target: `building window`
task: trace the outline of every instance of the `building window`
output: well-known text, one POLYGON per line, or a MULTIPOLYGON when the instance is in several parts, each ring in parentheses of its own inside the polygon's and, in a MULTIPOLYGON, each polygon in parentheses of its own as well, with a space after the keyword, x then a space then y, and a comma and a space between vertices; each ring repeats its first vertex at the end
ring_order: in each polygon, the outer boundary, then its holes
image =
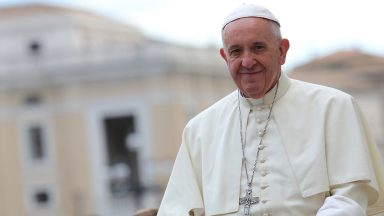
POLYGON ((32 41, 29 43, 29 47, 28 48, 30 53, 34 55, 39 55, 41 53, 42 47, 41 43, 37 41, 32 41))
POLYGON ((104 119, 104 124, 106 135, 106 147, 107 151, 110 175, 110 192, 115 197, 122 197, 126 196, 130 193, 134 193, 135 197, 139 198, 143 191, 143 187, 140 176, 139 155, 140 143, 131 138, 133 137, 136 131, 135 116, 131 115, 126 116, 110 117, 104 119))
POLYGON ((47 206, 49 204, 50 200, 50 196, 48 192, 46 191, 39 191, 34 194, 34 201, 37 205, 38 206, 47 206))
POLYGON ((36 94, 29 94, 31 95, 27 95, 24 99, 23 103, 25 104, 23 105, 29 106, 33 106, 42 104, 42 100, 40 96, 36 94))
POLYGON ((48 209, 52 208, 53 204, 53 196, 52 192, 49 188, 43 187, 38 187, 34 189, 30 195, 31 207, 35 209, 48 209))
POLYGON ((45 159, 46 155, 46 152, 44 140, 44 132, 42 127, 38 125, 32 125, 28 130, 28 136, 30 148, 30 158, 34 161, 39 161, 45 159))

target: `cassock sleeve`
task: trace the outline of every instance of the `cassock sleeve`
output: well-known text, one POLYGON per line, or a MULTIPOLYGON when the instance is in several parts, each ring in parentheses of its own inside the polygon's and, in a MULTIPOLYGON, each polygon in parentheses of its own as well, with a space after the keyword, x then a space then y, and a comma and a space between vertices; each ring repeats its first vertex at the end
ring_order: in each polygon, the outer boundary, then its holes
POLYGON ((346 216, 344 215, 353 216, 366 216, 366 209, 368 205, 368 199, 371 188, 366 182, 360 181, 350 183, 336 186, 331 189, 331 196, 327 197, 323 205, 319 210, 315 216, 346 216))
POLYGON ((201 189, 199 181, 201 182, 199 167, 195 164, 197 160, 193 160, 192 154, 193 154, 190 150, 188 145, 183 141, 180 147, 166 190, 159 209, 158 216, 183 216, 194 215, 195 209, 204 209, 201 189))
POLYGON ((368 215, 373 215, 376 213, 384 211, 383 200, 384 191, 383 172, 383 165, 376 145, 368 129, 368 126, 358 105, 352 97, 347 100, 340 100, 341 104, 338 105, 339 110, 330 110, 329 115, 330 120, 326 130, 327 136, 327 154, 328 174, 331 192, 335 189, 334 193, 337 199, 329 198, 332 202, 350 204, 365 196, 367 199, 368 211, 368 215), (364 193, 351 193, 356 195, 352 200, 345 202, 345 198, 350 198, 350 196, 336 193, 338 185, 357 182, 359 181, 365 182, 367 186, 364 193), (337 197, 341 195, 343 198, 337 197))

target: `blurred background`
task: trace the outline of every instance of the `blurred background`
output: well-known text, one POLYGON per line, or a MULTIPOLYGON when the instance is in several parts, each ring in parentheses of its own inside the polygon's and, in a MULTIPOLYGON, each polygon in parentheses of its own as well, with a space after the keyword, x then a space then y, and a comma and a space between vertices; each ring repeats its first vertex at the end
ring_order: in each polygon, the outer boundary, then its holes
MULTIPOLYGON (((220 25, 226 14, 242 1, 210 0, 179 1, 173 0, 117 0, 113 1, 95 0, 53 0, 37 1, 15 0, 0 0, 0 216, 121 216, 131 215, 141 208, 158 208, 164 192, 180 142, 184 125, 196 114, 235 89, 224 62, 220 57, 218 51, 221 45, 220 25)), ((359 102, 382 154, 384 155, 384 33, 379 23, 384 17, 381 10, 384 3, 372 0, 341 1, 286 1, 282 0, 268 1, 252 1, 263 4, 271 9, 281 22, 283 35, 292 41, 284 71, 292 77, 337 88, 352 94, 359 102)))

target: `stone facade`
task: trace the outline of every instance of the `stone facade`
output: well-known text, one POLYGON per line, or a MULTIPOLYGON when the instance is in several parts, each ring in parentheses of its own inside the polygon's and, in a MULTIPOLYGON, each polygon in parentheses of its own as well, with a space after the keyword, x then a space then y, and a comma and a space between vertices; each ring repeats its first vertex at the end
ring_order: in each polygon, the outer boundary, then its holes
POLYGON ((218 53, 218 48, 195 48, 161 42, 146 37, 135 27, 84 11, 46 5, 27 5, 0 9, 0 108, 0 215, 29 216, 132 215, 137 209, 158 206, 177 152, 183 128, 187 121, 199 111, 235 89, 224 63, 218 53))

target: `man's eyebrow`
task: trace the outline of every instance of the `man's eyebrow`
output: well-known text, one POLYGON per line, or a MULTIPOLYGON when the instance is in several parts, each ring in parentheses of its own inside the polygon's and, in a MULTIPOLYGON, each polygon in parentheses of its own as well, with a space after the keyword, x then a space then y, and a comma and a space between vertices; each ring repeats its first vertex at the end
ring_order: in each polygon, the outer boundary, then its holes
POLYGON ((228 51, 235 49, 241 48, 241 46, 237 45, 232 45, 228 47, 228 51))
POLYGON ((259 41, 252 43, 252 47, 259 46, 265 46, 263 47, 267 46, 267 43, 259 41))

